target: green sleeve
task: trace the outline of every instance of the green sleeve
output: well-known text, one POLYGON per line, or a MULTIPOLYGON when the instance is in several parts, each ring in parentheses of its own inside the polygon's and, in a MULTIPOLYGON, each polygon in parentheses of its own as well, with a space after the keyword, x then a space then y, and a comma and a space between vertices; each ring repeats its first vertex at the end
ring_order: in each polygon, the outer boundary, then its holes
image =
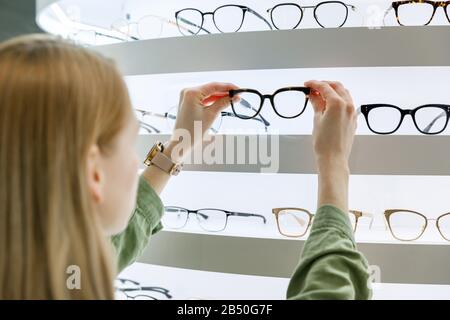
POLYGON ((143 177, 140 177, 138 191, 136 207, 127 227, 123 232, 117 235, 113 236, 111 240, 117 254, 118 272, 122 271, 123 269, 137 260, 148 244, 150 236, 162 229, 162 225, 160 221, 164 211, 163 203, 160 198, 143 177))
POLYGON ((304 246, 300 262, 291 279, 287 293, 288 299, 370 299, 372 294, 370 289, 368 263, 362 254, 357 250, 349 217, 336 207, 326 205, 320 208, 316 214, 310 235, 304 246))

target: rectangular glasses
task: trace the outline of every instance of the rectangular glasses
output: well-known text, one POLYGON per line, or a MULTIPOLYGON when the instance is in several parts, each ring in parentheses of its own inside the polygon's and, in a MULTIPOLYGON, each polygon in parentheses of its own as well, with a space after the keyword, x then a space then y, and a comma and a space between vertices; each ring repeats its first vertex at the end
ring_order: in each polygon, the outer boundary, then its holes
MULTIPOLYGON (((311 226, 314 215, 305 209, 299 208, 276 208, 272 210, 272 211, 275 216, 279 232, 283 235, 289 237, 297 238, 298 237, 303 237, 307 232, 311 226)), ((356 231, 359 219, 363 217, 367 217, 371 219, 371 225, 373 221, 373 214, 367 213, 361 211, 349 210, 349 216, 353 231, 356 231)))
POLYGON ((219 232, 225 230, 227 226, 229 217, 250 217, 261 219, 265 225, 267 219, 262 215, 250 213, 237 212, 218 209, 207 208, 195 210, 190 210, 185 208, 172 206, 167 206, 165 209, 165 213, 162 219, 163 226, 173 229, 181 229, 187 224, 190 214, 194 214, 199 225, 203 230, 211 232, 219 232))

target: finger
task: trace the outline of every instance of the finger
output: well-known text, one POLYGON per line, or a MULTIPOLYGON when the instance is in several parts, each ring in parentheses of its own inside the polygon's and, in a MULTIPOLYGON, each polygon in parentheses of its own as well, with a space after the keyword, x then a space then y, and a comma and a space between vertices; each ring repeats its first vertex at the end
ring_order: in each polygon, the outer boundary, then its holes
POLYGON ((311 93, 309 95, 309 100, 311 101, 315 113, 323 113, 324 110, 326 106, 326 103, 319 91, 316 90, 312 87, 316 81, 309 81, 304 83, 305 86, 310 88, 311 89, 311 93))
POLYGON ((210 106, 215 102, 220 99, 229 95, 227 92, 225 93, 217 93, 209 96, 202 100, 202 104, 205 106, 210 106))
POLYGON ((332 110, 339 109, 345 106, 346 102, 328 83, 321 81, 310 81, 304 84, 312 89, 319 92, 321 97, 325 100, 325 108, 326 108, 325 112, 328 110, 332 110))
POLYGON ((226 93, 231 90, 235 90, 239 88, 236 85, 229 83, 212 82, 199 87, 198 88, 204 97, 207 97, 216 93, 226 93))
POLYGON ((305 87, 306 86, 320 93, 321 96, 327 101, 339 98, 339 96, 335 90, 327 83, 323 81, 318 81, 312 80, 314 81, 309 81, 305 83, 305 87))
POLYGON ((212 111, 218 113, 230 106, 232 100, 233 102, 234 103, 238 103, 240 99, 239 97, 233 97, 233 99, 232 99, 229 97, 223 97, 215 102, 215 103, 208 107, 207 108, 212 111))
POLYGON ((335 81, 323 81, 329 84, 347 103, 353 105, 353 100, 349 91, 344 87, 342 83, 335 81))
POLYGON ((325 100, 322 98, 318 92, 314 92, 314 93, 309 95, 309 99, 313 107, 315 113, 323 113, 324 109, 325 111, 326 104, 325 100))
POLYGON ((344 87, 340 82, 336 81, 322 81, 330 85, 330 87, 342 97, 344 98, 347 94, 344 87))

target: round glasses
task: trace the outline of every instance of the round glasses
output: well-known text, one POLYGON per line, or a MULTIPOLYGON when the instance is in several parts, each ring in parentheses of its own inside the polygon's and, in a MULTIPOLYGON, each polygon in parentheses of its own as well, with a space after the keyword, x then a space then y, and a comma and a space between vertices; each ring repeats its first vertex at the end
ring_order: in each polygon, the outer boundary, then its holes
POLYGON ((316 21, 322 28, 338 28, 343 26, 348 19, 349 9, 355 10, 356 9, 353 5, 349 5, 339 1, 324 1, 315 6, 301 6, 295 3, 282 3, 277 5, 272 8, 267 10, 270 16, 272 23, 276 29, 293 29, 297 28, 303 19, 305 10, 310 9, 314 9, 313 14, 316 21))
POLYGON ((169 207, 165 207, 165 213, 162 218, 162 222, 164 226, 173 229, 181 229, 186 225, 191 213, 196 215, 196 218, 199 225, 203 230, 211 232, 219 232, 225 230, 230 216, 239 217, 250 217, 262 219, 265 224, 267 219, 262 215, 249 213, 235 212, 218 209, 212 209, 208 208, 196 210, 190 210, 179 207, 167 206, 169 207))
POLYGON ((254 16, 262 21, 271 29, 273 28, 267 20, 255 11, 248 7, 240 5, 224 5, 219 7, 212 12, 203 12, 194 8, 188 8, 180 10, 175 13, 176 22, 179 28, 180 33, 184 35, 195 35, 202 31, 210 35, 211 32, 203 28, 205 16, 208 15, 212 15, 212 19, 215 26, 221 33, 237 32, 241 29, 247 12, 253 14, 254 16))
POLYGON ((402 209, 394 209, 392 210, 385 210, 384 215, 391 233, 394 238, 401 241, 413 241, 419 239, 424 233, 428 225, 428 221, 435 221, 435 224, 440 234, 446 241, 450 241, 450 213, 443 214, 436 219, 429 219, 422 214, 414 211, 402 209))
POLYGON ((364 116, 369 129, 376 134, 391 134, 397 131, 400 127, 406 115, 410 115, 412 118, 415 126, 420 133, 428 135, 435 135, 441 133, 446 129, 450 115, 450 105, 433 104, 425 105, 412 109, 402 109, 396 106, 387 104, 374 104, 361 106, 359 110, 364 116))
POLYGON ((305 87, 288 87, 279 89, 271 95, 262 95, 259 91, 252 89, 245 89, 231 90, 229 93, 230 97, 238 96, 242 99, 248 101, 253 108, 243 108, 242 104, 231 102, 232 109, 236 117, 247 120, 257 117, 260 113, 265 100, 265 99, 269 99, 276 114, 282 118, 291 119, 298 117, 305 111, 309 98, 310 89, 305 87))

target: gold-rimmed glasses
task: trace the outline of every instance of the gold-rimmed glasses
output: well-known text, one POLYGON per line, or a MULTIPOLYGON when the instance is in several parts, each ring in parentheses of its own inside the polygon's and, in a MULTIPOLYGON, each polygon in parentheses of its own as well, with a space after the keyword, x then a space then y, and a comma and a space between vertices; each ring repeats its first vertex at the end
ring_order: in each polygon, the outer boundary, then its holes
MULTIPOLYGON (((272 209, 272 212, 275 216, 277 224, 278 229, 281 234, 288 237, 296 238, 303 237, 307 232, 311 226, 314 215, 307 210, 302 208, 295 208, 289 207, 287 208, 276 208, 272 209)), ((363 217, 371 218, 370 228, 373 221, 373 215, 369 213, 353 210, 349 210, 349 216, 353 231, 356 232, 359 220, 363 217)))
POLYGON ((422 237, 428 225, 428 221, 434 221, 439 233, 445 241, 450 241, 450 213, 446 213, 440 216, 435 219, 431 219, 420 213, 412 210, 404 209, 389 209, 384 212, 385 221, 392 235, 395 239, 402 241, 415 241, 422 237))

